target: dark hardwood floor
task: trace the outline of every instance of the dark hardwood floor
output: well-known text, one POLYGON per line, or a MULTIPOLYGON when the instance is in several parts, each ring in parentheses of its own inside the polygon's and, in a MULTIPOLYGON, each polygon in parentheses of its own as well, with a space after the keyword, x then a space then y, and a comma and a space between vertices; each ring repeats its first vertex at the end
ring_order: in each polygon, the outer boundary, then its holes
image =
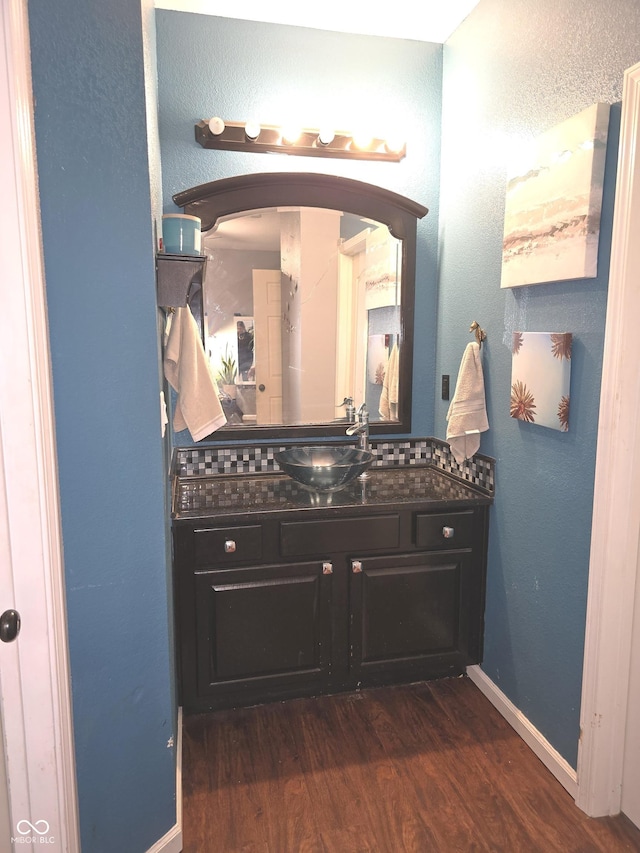
POLYGON ((403 853, 448 853, 452 851, 492 851, 496 853, 613 853, 640 850, 640 832, 625 817, 589 819, 575 805, 573 800, 467 677, 254 707, 185 717, 183 727, 184 853, 321 853, 403 853))

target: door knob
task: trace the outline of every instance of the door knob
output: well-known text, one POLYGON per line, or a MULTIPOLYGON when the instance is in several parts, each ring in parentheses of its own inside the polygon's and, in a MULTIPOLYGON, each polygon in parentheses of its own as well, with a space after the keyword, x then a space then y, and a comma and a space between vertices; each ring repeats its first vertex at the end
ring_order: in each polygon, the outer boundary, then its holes
POLYGON ((8 643, 16 639, 19 633, 21 624, 20 616, 17 611, 11 609, 5 611, 0 617, 0 641, 8 643))
POLYGON ((259 383, 258 389, 260 392, 264 392, 266 389, 265 385, 261 383, 260 385, 259 383))
POLYGON ((352 560, 352 572, 356 574, 362 572, 362 562, 359 560, 352 560))

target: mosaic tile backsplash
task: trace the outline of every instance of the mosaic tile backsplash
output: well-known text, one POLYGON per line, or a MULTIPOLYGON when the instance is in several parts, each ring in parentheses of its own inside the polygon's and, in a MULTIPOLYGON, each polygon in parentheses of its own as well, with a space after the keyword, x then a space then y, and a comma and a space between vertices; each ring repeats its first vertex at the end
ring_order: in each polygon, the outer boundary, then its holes
MULTIPOLYGON (((370 441, 370 448, 375 457, 373 467, 391 467, 399 465, 410 465, 433 466, 492 495, 495 488, 495 459, 479 454, 461 464, 457 463, 451 453, 448 443, 435 438, 415 438, 417 439, 370 441)), ((274 473, 280 470, 273 454, 291 445, 256 445, 250 446, 235 444, 226 446, 176 448, 174 459, 174 473, 180 477, 209 477, 218 475, 274 473)))

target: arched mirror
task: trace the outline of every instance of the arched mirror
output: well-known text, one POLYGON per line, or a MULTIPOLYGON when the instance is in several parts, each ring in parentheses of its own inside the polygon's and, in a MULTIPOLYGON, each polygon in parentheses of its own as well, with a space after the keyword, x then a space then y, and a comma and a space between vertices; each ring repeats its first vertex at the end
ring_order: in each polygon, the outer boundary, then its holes
POLYGON ((234 177, 202 185, 175 195, 172 200, 188 214, 200 217, 202 224, 202 246, 207 258, 202 294, 204 346, 218 380, 228 424, 211 438, 241 439, 282 437, 283 430, 293 437, 344 435, 346 419, 352 419, 351 408, 367 403, 371 434, 410 433, 415 275, 416 221, 428 212, 424 206, 376 186, 334 176, 302 173, 270 173, 234 177))

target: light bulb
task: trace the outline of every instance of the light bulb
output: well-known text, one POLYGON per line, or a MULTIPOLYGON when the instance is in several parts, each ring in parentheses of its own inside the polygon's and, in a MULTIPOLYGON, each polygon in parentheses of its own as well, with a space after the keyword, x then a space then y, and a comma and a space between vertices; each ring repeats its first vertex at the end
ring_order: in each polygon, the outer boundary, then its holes
POLYGON ((385 147, 389 153, 397 153, 401 152, 405 146, 405 140, 398 137, 390 137, 385 140, 385 147))
POLYGON ((259 123, 254 121, 248 121, 245 126, 245 134, 248 139, 252 141, 256 140, 260 134, 261 128, 259 123))
POLYGON ((287 144, 294 144, 298 140, 301 135, 301 128, 291 125, 289 126, 283 127, 281 135, 283 141, 287 144))
POLYGON ((353 145, 357 148, 362 150, 368 148, 371 144, 373 140, 373 135, 365 130, 359 130, 354 133, 352 139, 353 145))
POLYGON ((216 116, 217 117, 212 117, 209 121, 209 129, 212 134, 218 136, 224 132, 225 128, 225 122, 221 118, 216 116))
POLYGON ((321 128, 318 135, 318 140, 321 145, 329 145, 335 138, 335 132, 330 128, 321 128))

